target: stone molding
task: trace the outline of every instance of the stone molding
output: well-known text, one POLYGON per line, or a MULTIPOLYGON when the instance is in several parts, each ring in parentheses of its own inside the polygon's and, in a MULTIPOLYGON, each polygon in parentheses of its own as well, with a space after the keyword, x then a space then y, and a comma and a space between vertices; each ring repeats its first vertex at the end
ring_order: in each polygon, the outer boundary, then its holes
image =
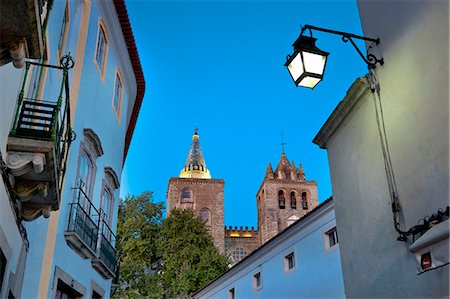
POLYGON ((105 169, 104 171, 106 176, 110 178, 113 184, 114 188, 114 189, 118 189, 120 186, 120 181, 116 173, 113 168, 109 167, 105 167, 105 169))
POLYGON ((343 100, 339 103, 315 137, 312 142, 318 145, 322 149, 326 149, 329 141, 334 134, 344 125, 346 124, 353 115, 359 108, 371 91, 370 85, 368 81, 365 77, 358 77, 348 90, 346 95, 343 100))
POLYGON ((35 173, 42 173, 44 169, 46 163, 45 154, 40 153, 22 152, 8 152, 6 161, 6 165, 13 176, 20 176, 31 171, 35 173))
POLYGON ((204 184, 213 185, 224 185, 225 183, 223 179, 208 179, 188 178, 176 178, 172 177, 169 181, 169 184, 173 183, 180 184, 187 184, 191 185, 193 184, 200 185, 204 184))
POLYGON ((92 146, 94 150, 93 152, 95 153, 96 157, 99 157, 103 155, 104 153, 101 143, 101 142, 98 136, 93 130, 89 128, 85 128, 84 130, 85 140, 89 140, 88 141, 92 146))

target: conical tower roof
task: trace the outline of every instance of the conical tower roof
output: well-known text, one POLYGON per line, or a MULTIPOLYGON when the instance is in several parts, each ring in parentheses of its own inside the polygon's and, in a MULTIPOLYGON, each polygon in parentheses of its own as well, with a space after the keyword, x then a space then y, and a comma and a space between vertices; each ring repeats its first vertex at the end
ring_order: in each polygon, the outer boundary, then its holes
POLYGON ((209 170, 207 169, 200 145, 199 136, 196 128, 194 134, 192 137, 192 141, 188 156, 185 163, 184 167, 181 171, 179 177, 182 178, 191 178, 212 179, 209 170))

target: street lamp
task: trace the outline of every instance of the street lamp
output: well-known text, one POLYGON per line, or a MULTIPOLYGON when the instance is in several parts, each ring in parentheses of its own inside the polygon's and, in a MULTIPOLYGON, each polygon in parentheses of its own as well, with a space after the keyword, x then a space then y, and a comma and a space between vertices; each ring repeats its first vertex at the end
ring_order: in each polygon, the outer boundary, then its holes
POLYGON ((338 35, 342 37, 343 42, 349 42, 354 46, 358 53, 368 66, 369 69, 374 69, 378 62, 382 66, 384 62, 383 58, 379 59, 374 54, 368 54, 364 56, 353 40, 353 38, 361 39, 366 41, 370 41, 378 45, 380 41, 379 38, 375 39, 356 35, 349 33, 326 29, 309 25, 306 25, 302 27, 300 35, 293 44, 294 52, 292 55, 288 55, 285 64, 296 86, 300 86, 313 89, 323 78, 327 57, 329 53, 321 50, 314 45, 317 39, 312 37, 312 30, 320 31, 338 35), (304 33, 307 29, 310 33, 310 36, 305 36, 304 33))

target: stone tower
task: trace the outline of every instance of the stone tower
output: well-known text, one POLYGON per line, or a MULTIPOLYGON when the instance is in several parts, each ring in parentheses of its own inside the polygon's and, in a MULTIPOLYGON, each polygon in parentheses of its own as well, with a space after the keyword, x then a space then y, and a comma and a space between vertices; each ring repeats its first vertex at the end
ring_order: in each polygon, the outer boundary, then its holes
POLYGON ((283 150, 278 165, 274 172, 270 163, 267 167, 265 177, 256 195, 258 212, 258 227, 262 245, 298 219, 302 217, 318 205, 318 200, 317 183, 314 181, 309 181, 305 179, 305 175, 301 163, 297 169, 293 160, 290 164, 283 150))
POLYGON ((190 208, 205 222, 207 230, 211 233, 215 245, 222 254, 224 251, 224 180, 220 179, 212 179, 210 172, 207 168, 201 149, 197 129, 192 138, 192 143, 183 169, 182 169, 178 178, 172 177, 169 181, 167 193, 166 197, 167 201, 167 215, 175 208, 182 208, 180 209, 190 208))

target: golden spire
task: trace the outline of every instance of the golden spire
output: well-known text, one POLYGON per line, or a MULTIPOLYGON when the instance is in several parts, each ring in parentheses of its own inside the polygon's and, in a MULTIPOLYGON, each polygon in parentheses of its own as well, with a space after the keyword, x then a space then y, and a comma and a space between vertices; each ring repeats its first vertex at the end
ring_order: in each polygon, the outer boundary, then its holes
POLYGON ((192 141, 188 156, 186 160, 184 168, 181 171, 179 177, 182 178, 192 178, 211 179, 210 171, 206 168, 206 164, 201 150, 198 132, 198 128, 195 128, 194 133, 192 137, 192 141))

